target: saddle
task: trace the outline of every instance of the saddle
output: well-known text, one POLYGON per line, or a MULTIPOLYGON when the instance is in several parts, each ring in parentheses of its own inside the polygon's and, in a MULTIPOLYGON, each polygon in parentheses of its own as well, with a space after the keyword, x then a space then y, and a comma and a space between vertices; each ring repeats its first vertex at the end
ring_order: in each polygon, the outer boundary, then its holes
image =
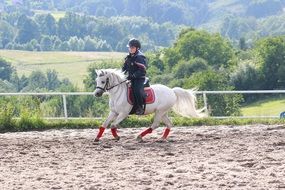
MULTIPOLYGON (((155 95, 153 89, 150 87, 145 87, 144 90, 146 96, 145 100, 145 104, 151 104, 155 102, 155 95)), ((132 88, 130 87, 128 87, 128 104, 129 102, 132 106, 134 101, 134 99, 133 101, 132 88)))
MULTIPOLYGON (((149 79, 147 77, 144 83, 144 91, 145 95, 143 108, 144 108, 145 111, 146 104, 151 104, 155 102, 155 97, 154 90, 150 87, 149 83, 149 79)), ((129 104, 134 105, 134 104, 132 88, 129 85, 127 92, 127 99, 129 104)), ((134 114, 135 112, 136 111, 134 106, 133 107, 130 113, 128 114, 134 114)))

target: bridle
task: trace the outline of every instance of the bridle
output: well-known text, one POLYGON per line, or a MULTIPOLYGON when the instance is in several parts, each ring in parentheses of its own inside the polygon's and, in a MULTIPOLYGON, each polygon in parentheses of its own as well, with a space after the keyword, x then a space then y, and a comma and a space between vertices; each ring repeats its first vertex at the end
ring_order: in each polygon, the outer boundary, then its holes
POLYGON ((103 90, 103 92, 109 91, 110 90, 117 86, 118 86, 123 83, 127 81, 128 80, 125 80, 115 85, 108 88, 109 82, 109 78, 107 78, 106 81, 106 83, 104 87, 103 88, 101 87, 96 86, 96 90, 97 89, 103 90))

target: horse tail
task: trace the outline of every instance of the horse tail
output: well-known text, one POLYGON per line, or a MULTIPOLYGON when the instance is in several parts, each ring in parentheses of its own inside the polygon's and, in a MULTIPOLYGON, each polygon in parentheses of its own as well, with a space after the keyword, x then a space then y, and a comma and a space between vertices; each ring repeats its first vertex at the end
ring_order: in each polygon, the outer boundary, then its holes
POLYGON ((205 117, 208 115, 204 112, 206 108, 204 108, 197 110, 196 107, 196 97, 194 94, 195 90, 186 90, 178 87, 174 87, 173 90, 177 98, 176 102, 172 108, 173 108, 174 112, 181 115, 181 116, 188 117, 194 117, 198 118, 205 117))

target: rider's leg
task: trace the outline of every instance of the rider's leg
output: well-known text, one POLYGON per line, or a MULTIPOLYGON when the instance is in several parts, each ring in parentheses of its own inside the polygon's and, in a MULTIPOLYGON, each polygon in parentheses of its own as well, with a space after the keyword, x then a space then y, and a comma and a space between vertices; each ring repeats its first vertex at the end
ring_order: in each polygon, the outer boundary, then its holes
POLYGON ((106 128, 107 128, 111 121, 115 119, 118 115, 116 113, 112 112, 110 112, 109 115, 105 121, 102 125, 103 126, 99 127, 99 131, 97 135, 97 136, 94 141, 99 141, 99 140, 102 136, 106 128))
POLYGON ((144 113, 143 107, 144 101, 144 79, 134 79, 132 82, 132 86, 134 98, 134 106, 138 107, 137 108, 137 109, 136 113, 140 115, 144 113))

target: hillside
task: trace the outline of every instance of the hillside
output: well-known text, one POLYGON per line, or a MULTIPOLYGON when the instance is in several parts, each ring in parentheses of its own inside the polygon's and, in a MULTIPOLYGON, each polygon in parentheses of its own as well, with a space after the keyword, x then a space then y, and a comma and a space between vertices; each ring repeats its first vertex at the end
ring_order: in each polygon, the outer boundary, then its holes
POLYGON ((213 33, 214 32, 219 33, 228 38, 236 46, 241 38, 245 38, 247 44, 250 46, 258 39, 265 36, 272 36, 285 34, 285 27, 284 23, 285 15, 285 0, 190 0, 192 1, 179 0, 174 2, 169 0, 64 0, 57 1, 53 0, 40 1, 22 0, 14 0, 12 1, 0 1, 0 9, 3 13, 0 18, 0 29, 4 31, 0 36, 0 48, 8 49, 27 50, 45 51, 49 50, 58 51, 125 51, 124 47, 129 38, 134 37, 141 39, 143 43, 144 50, 154 50, 164 47, 169 47, 175 40, 181 29, 187 27, 201 28, 213 33), (78 44, 76 48, 69 45, 74 42, 78 44), (90 47, 85 44, 90 44, 90 40, 93 45, 90 47), (29 18, 22 17, 22 13, 29 18), (45 16, 49 14, 53 17, 45 16), (31 43, 33 39, 37 40, 31 43))
POLYGON ((28 76, 31 72, 36 70, 45 71, 49 69, 56 70, 59 74, 59 78, 68 78, 71 82, 79 87, 83 84, 83 80, 87 73, 87 68, 92 64, 100 63, 103 61, 109 61, 120 62, 126 54, 123 53, 111 52, 38 52, 18 51, 14 51, 0 50, 0 57, 4 58, 8 61, 12 63, 15 68, 20 76, 24 75, 28 76))

